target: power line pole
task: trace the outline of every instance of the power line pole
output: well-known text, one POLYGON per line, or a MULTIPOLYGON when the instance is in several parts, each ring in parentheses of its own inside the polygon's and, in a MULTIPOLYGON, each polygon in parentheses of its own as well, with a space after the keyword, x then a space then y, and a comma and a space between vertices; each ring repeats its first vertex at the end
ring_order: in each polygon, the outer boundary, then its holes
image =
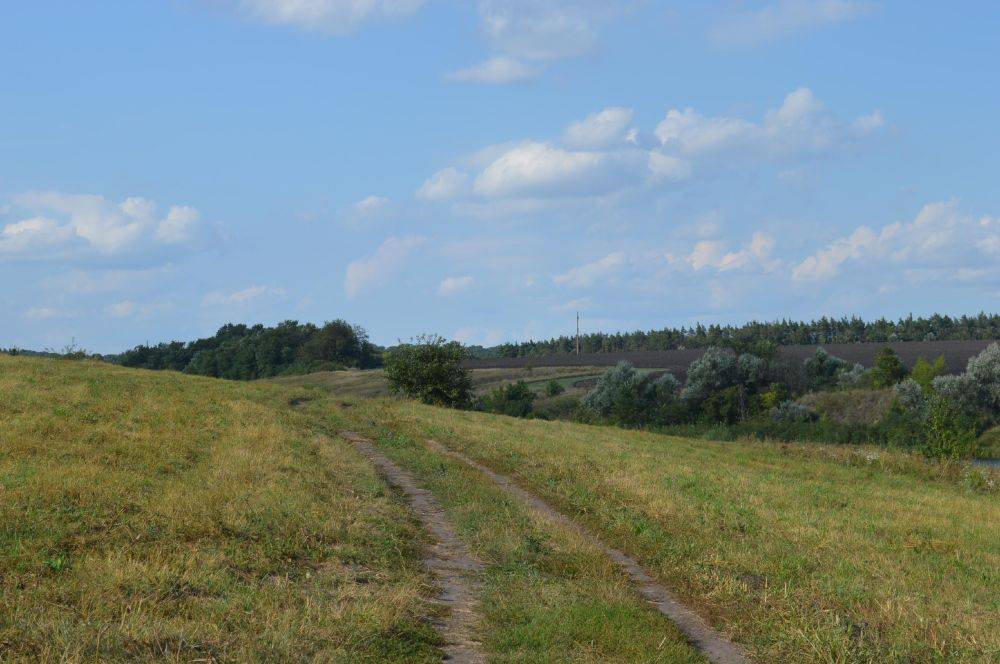
POLYGON ((580 315, 578 310, 576 313, 576 355, 580 356, 580 315))

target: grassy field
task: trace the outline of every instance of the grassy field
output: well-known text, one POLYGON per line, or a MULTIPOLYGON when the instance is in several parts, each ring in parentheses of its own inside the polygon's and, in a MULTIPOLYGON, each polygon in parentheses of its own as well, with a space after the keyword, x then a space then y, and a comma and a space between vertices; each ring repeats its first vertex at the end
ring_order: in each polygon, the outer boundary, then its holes
MULTIPOLYGON (((536 391, 541 391, 549 380, 555 379, 569 389, 577 379, 597 377, 604 369, 592 367, 567 366, 561 367, 475 369, 470 371, 473 387, 476 394, 484 394, 503 384, 523 380, 527 382, 536 391)), ((381 370, 347 370, 332 372, 320 372, 298 376, 289 376, 273 379, 274 383, 288 387, 312 387, 321 388, 335 393, 339 396, 365 398, 384 396, 389 394, 388 384, 381 370)))
POLYGON ((510 475, 610 543, 635 556, 718 629, 730 635, 758 661, 846 662, 995 661, 1000 654, 1000 504, 992 476, 885 451, 840 447, 711 442, 559 422, 532 421, 432 408, 392 399, 363 399, 303 382, 231 383, 174 374, 133 371, 98 363, 0 357, 0 661, 440 661, 439 640, 427 619, 439 610, 429 601, 435 592, 420 562, 426 539, 404 502, 336 432, 348 427, 363 433, 435 495, 469 549, 484 563, 480 624, 482 648, 492 662, 700 661, 673 626, 643 603, 620 571, 588 541, 501 492, 477 472, 424 446, 432 438, 510 475))
POLYGON ((758 661, 994 661, 1000 653, 1000 535, 1000 506, 995 492, 971 479, 945 474, 919 460, 881 450, 695 441, 637 432, 553 422, 529 421, 429 408, 402 402, 366 402, 348 411, 359 423, 372 422, 415 440, 435 438, 508 475, 574 516, 612 544, 636 555, 716 625, 734 634, 758 661))
POLYGON ((437 661, 436 635, 422 618, 428 613, 426 577, 419 563, 422 537, 407 513, 363 459, 342 445, 334 447, 311 431, 288 406, 285 390, 170 374, 132 371, 97 363, 0 357, 0 661, 302 661, 437 661))

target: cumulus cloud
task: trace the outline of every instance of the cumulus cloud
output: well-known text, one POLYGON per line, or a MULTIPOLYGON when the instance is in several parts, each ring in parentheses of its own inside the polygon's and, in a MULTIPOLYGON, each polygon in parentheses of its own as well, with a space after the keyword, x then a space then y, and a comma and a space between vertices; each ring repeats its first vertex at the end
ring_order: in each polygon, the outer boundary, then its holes
POLYGON ((370 21, 400 18, 412 15, 424 4, 424 0, 237 0, 239 8, 247 15, 268 23, 333 34, 344 34, 354 31, 361 25, 370 21))
POLYGON ((50 255, 57 250, 62 253, 90 249, 104 255, 112 255, 133 249, 142 244, 176 245, 194 240, 202 229, 199 213, 194 207, 172 205, 162 219, 156 213, 156 204, 151 200, 139 197, 129 197, 117 205, 98 195, 80 195, 49 191, 25 193, 11 197, 11 214, 20 213, 28 215, 27 219, 6 224, 0 231, 0 253, 34 257, 50 255))
POLYGON ((266 296, 283 297, 286 293, 284 289, 259 285, 255 285, 247 288, 235 291, 216 291, 206 294, 202 301, 202 306, 209 307, 244 305, 266 296))
POLYGON ((884 126, 884 119, 878 110, 849 123, 841 122, 815 96, 809 88, 801 87, 787 95, 780 107, 767 113, 763 121, 759 123, 732 117, 705 117, 691 108, 670 110, 654 131, 666 152, 689 158, 735 157, 774 159, 822 155, 846 147, 875 133, 884 126))
POLYGON ((865 265, 871 267, 897 266, 912 272, 923 269, 961 271, 982 264, 995 267, 994 247, 1000 246, 1000 225, 991 217, 976 218, 961 211, 956 202, 936 202, 924 206, 912 222, 889 224, 877 232, 868 226, 860 226, 850 234, 835 240, 794 267, 791 278, 796 281, 828 280, 838 275, 846 264, 863 260, 865 265))
POLYGON ((62 318, 70 318, 75 315, 71 312, 50 307, 33 307, 25 311, 23 315, 24 319, 40 321, 62 318))
POLYGON ((516 57, 532 60, 547 60, 576 57, 588 52, 595 46, 597 38, 592 23, 595 17, 595 3, 566 0, 484 0, 479 4, 482 29, 488 40, 497 48, 516 57))
POLYGON ((553 282, 558 285, 577 287, 584 287, 592 285, 599 280, 606 278, 620 271, 628 262, 627 253, 619 251, 611 253, 599 259, 571 269, 566 272, 553 276, 553 282))
POLYGON ((612 107, 603 110, 569 126, 565 133, 563 141, 568 147, 585 149, 604 148, 623 142, 626 138, 634 114, 632 109, 621 107, 612 107))
POLYGON ((429 201, 439 201, 448 200, 462 195, 468 187, 469 175, 452 167, 440 171, 427 179, 415 193, 418 199, 429 201))
POLYGON ((636 180, 646 169, 646 164, 634 154, 593 151, 568 150, 546 143, 529 141, 508 150, 486 167, 475 180, 473 187, 476 194, 490 198, 598 195, 610 193, 636 180))
POLYGON ((381 285, 396 272, 417 247, 423 243, 423 238, 415 236, 403 237, 393 237, 388 238, 377 248, 375 252, 352 262, 347 267, 345 277, 345 292, 348 298, 352 299, 366 289, 381 285))
POLYGON ((757 9, 731 12, 725 15, 710 28, 709 36, 715 43, 726 46, 751 46, 797 33, 853 20, 873 10, 871 3, 852 0, 778 0, 757 9))
POLYGON ((495 56, 479 64, 452 72, 446 75, 446 80, 464 83, 474 83, 492 85, 503 85, 526 82, 536 79, 539 73, 537 69, 509 56, 495 56))
POLYGON ((471 168, 472 188, 467 188, 468 175, 452 166, 429 178, 417 192, 420 199, 442 201, 468 196, 496 204, 502 198, 510 205, 535 206, 542 199, 591 199, 651 187, 675 186, 704 172, 733 165, 784 163, 841 153, 875 135, 885 124, 878 111, 849 122, 842 121, 825 107, 808 88, 800 87, 787 95, 780 106, 766 114, 760 122, 733 117, 707 117, 690 108, 669 111, 650 136, 632 126, 633 111, 622 107, 610 107, 570 125, 557 142, 532 139, 490 147, 479 152, 466 162, 471 168))
POLYGON ((474 285, 475 281, 472 276, 454 276, 443 279, 440 284, 438 290, 439 294, 447 296, 461 293, 469 290, 474 285))

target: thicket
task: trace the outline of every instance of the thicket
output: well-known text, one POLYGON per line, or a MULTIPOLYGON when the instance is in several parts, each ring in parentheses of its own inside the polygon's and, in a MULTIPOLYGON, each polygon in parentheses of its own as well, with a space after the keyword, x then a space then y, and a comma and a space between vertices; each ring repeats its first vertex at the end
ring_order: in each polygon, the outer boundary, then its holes
POLYGON ((160 343, 154 346, 141 345, 119 355, 115 360, 124 366, 158 370, 173 370, 193 374, 237 380, 250 380, 281 375, 350 368, 370 368, 380 365, 380 351, 369 339, 364 329, 341 320, 332 321, 321 326, 289 320, 272 327, 262 325, 226 324, 214 336, 187 342, 160 343))

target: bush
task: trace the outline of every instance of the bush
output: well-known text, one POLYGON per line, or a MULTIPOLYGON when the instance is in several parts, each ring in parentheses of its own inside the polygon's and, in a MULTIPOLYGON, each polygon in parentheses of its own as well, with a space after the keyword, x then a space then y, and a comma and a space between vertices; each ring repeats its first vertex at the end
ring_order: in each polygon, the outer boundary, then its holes
POLYGON ((632 427, 673 422, 682 418, 685 410, 678 398, 679 382, 672 374, 667 373, 654 380, 642 377, 628 362, 622 362, 608 370, 599 378, 596 387, 583 399, 583 406, 601 418, 626 426, 632 427))
POLYGON ((967 415, 947 399, 935 396, 928 402, 925 429, 918 446, 919 450, 927 457, 956 459, 973 457, 978 446, 978 436, 974 424, 967 415))
POLYGON ((818 415, 806 406, 788 399, 770 410, 770 417, 773 422, 780 423, 810 422, 818 419, 818 415))
POLYGON ((873 385, 877 388, 881 388, 892 387, 908 376, 909 372, 895 351, 889 347, 883 347, 876 355, 872 372, 872 377, 873 385))
POLYGON ((554 397, 559 395, 565 392, 565 387, 560 383, 554 379, 548 382, 545 387, 545 394, 550 397, 554 397))
POLYGON ((947 370, 944 355, 937 358, 933 364, 932 364, 922 357, 917 360, 910 373, 911 379, 915 381, 925 393, 929 394, 932 390, 933 380, 937 377, 945 374, 947 370))
POLYGON ((919 417, 923 417, 925 413, 925 409, 927 405, 927 394, 920 383, 913 378, 909 378, 895 385, 894 390, 897 403, 903 410, 919 417))
POLYGON ((680 395, 690 412, 700 412, 703 419, 730 423, 746 419, 759 401, 755 394, 755 389, 768 376, 767 363, 760 358, 746 353, 737 356, 732 350, 712 347, 690 365, 687 384, 680 395))
POLYGON ((532 409, 535 398, 535 394, 522 379, 515 383, 503 385, 491 391, 489 395, 481 398, 477 404, 477 408, 485 411, 515 417, 526 417, 532 413, 532 409))
POLYGON ((465 407, 469 404, 472 391, 471 381, 468 371, 462 367, 466 352, 459 342, 449 342, 435 335, 424 335, 407 344, 401 344, 387 352, 385 358, 385 374, 392 392, 418 399, 426 404, 465 407))
POLYGON ((870 376, 870 372, 862 365, 857 363, 848 369, 842 369, 837 376, 837 386, 842 389, 851 389, 861 387, 868 383, 870 376))
POLYGON ((830 389, 836 386, 838 382, 838 374, 849 370, 849 364, 841 359, 828 354, 824 348, 818 348, 813 356, 805 360, 803 364, 805 373, 807 389, 811 391, 830 389))

